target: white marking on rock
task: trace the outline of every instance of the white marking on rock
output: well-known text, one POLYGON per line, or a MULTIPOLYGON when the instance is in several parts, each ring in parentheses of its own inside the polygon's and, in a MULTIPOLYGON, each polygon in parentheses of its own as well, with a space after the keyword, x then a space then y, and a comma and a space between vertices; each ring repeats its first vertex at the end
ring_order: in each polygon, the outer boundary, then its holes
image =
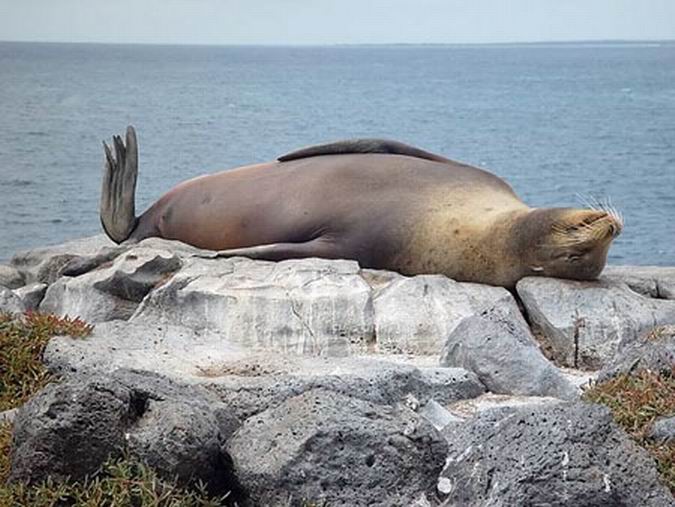
POLYGON ((611 491, 611 484, 609 476, 610 475, 606 473, 604 474, 603 475, 603 481, 605 486, 604 491, 608 493, 611 491))
POLYGON ((446 495, 450 494, 452 490, 452 483, 450 479, 445 477, 442 477, 438 479, 438 484, 437 488, 440 493, 446 495))

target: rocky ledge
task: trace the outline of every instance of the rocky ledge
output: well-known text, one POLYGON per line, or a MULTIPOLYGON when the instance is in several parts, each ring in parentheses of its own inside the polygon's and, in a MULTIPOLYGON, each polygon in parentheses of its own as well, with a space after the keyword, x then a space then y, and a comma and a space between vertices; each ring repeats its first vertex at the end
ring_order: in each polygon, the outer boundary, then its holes
POLYGON ((16 412, 11 479, 27 481, 82 477, 95 471, 109 457, 126 453, 145 461, 160 473, 189 484, 200 479, 214 492, 230 491, 239 505, 299 505, 326 500, 329 505, 672 505, 673 498, 658 479, 653 459, 614 424, 608 410, 579 400, 582 386, 598 375, 605 378, 640 368, 664 369, 675 365, 675 326, 675 268, 613 267, 595 283, 538 278, 521 279, 514 294, 502 288, 455 282, 442 276, 405 277, 395 273, 362 269, 354 261, 310 259, 272 263, 239 258, 223 259, 181 243, 152 239, 121 248, 98 236, 16 255, 8 266, 0 266, 0 312, 39 311, 79 317, 96 326, 89 338, 54 337, 46 348, 44 362, 63 379, 47 387, 16 412))

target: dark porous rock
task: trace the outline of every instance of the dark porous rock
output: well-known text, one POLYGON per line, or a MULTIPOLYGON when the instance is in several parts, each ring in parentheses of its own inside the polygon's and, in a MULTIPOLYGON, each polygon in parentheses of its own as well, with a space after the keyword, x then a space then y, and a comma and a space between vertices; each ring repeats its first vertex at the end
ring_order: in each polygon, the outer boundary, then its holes
POLYGON ((25 281, 23 275, 15 267, 0 264, 0 287, 4 287, 8 289, 15 289, 23 286, 25 281))
POLYGON ((408 506, 424 495, 433 496, 438 475, 443 466, 447 451, 447 444, 431 424, 403 406, 381 406, 318 388, 288 400, 276 408, 264 412, 247 420, 228 442, 226 448, 234 462, 237 476, 254 505, 286 505, 299 506, 306 502, 325 502, 332 506, 408 506))
POLYGON ((49 385, 19 410, 14 426, 11 480, 37 482, 50 477, 60 481, 66 478, 79 479, 97 470, 108 458, 121 456, 124 452, 149 464, 163 476, 187 484, 197 480, 204 481, 213 492, 225 492, 236 488, 227 456, 223 456, 219 450, 240 423, 221 402, 202 388, 177 384, 157 375, 126 370, 119 370, 110 375, 72 377, 63 383, 49 385))
POLYGON ((602 369, 598 376, 598 381, 605 381, 618 375, 635 373, 645 369, 655 372, 671 372, 675 365, 675 325, 657 327, 644 334, 635 342, 631 342, 625 346, 620 348, 612 361, 602 369))
POLYGON ((449 425, 444 432, 450 446, 448 460, 438 482, 439 493, 446 495, 445 504, 474 506, 515 505, 625 506, 664 507, 673 505, 674 498, 659 481, 654 460, 614 423, 609 410, 598 405, 576 402, 517 409, 485 411, 466 423, 449 425))
POLYGON ((656 420, 653 424, 648 433, 648 437, 654 441, 662 443, 675 444, 675 415, 668 417, 663 417, 656 420))
POLYGON ((485 309, 479 314, 465 318, 448 336, 440 360, 441 365, 461 367, 474 372, 490 392, 501 394, 551 396, 566 399, 573 399, 579 396, 578 390, 541 352, 527 324, 518 310, 515 301, 511 303, 485 309))
POLYGON ((126 387, 107 378, 78 379, 68 383, 49 385, 19 410, 15 418, 12 451, 12 464, 10 480, 16 480, 38 482, 51 477, 58 481, 70 477, 77 479, 94 472, 110 456, 120 456, 124 448, 124 434, 127 428, 132 425, 136 417, 135 406, 131 391, 126 387))

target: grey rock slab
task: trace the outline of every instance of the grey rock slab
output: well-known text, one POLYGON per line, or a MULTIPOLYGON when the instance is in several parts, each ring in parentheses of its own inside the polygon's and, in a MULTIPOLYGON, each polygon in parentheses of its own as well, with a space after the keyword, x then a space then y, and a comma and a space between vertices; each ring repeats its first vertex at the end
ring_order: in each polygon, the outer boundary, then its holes
POLYGON ((425 403, 432 398, 442 403, 478 396, 486 391, 474 374, 462 369, 412 365, 390 360, 390 356, 376 356, 337 358, 287 356, 274 352, 252 352, 228 341, 219 333, 208 330, 199 331, 176 325, 150 325, 137 322, 112 321, 97 324, 92 334, 86 338, 56 337, 49 342, 44 353, 44 361, 50 370, 61 375, 109 373, 119 368, 130 368, 156 372, 183 382, 207 386, 231 405, 236 413, 244 418, 280 403, 290 397, 318 386, 360 397, 379 403, 393 403, 401 400, 411 392, 425 403))
POLYGON ((621 374, 629 374, 638 372, 642 370, 650 370, 654 372, 670 372, 675 366, 675 325, 658 327, 642 335, 637 341, 628 343, 620 347, 614 357, 598 374, 598 380, 602 382, 621 374))
POLYGON ((181 326, 165 325, 149 325, 119 321, 102 322, 96 325, 91 335, 85 338, 77 338, 62 336, 52 338, 46 347, 43 358, 45 363, 50 370, 60 374, 81 373, 109 373, 121 368, 145 370, 187 380, 194 377, 198 379, 207 378, 211 370, 226 361, 232 361, 245 355, 244 351, 222 339, 221 335, 206 331, 198 331, 181 326))
POLYGON ((437 477, 443 465, 447 450, 446 443, 430 423, 406 408, 377 405, 322 389, 316 389, 290 399, 275 408, 248 419, 227 443, 226 448, 233 461, 238 479, 249 494, 253 505, 304 505, 303 501, 318 502, 324 501, 333 506, 408 506, 423 494, 433 494, 437 477))
MULTIPOLYGON (((399 276, 377 290, 374 295, 373 300, 378 351, 385 353, 424 354, 440 354, 446 337, 455 329, 464 318, 479 314, 485 307, 514 304, 513 298, 509 292, 502 288, 466 283, 459 283, 440 275, 423 275, 410 278, 399 276)), ((369 278, 374 279, 372 273, 369 278)))
POLYGON ((486 390, 472 373, 456 368, 419 368, 374 357, 318 358, 275 357, 268 354, 261 355, 231 362, 209 371, 202 383, 219 396, 241 419, 246 419, 260 412, 277 406, 292 397, 314 389, 319 388, 379 404, 392 404, 404 401, 410 394, 424 404, 433 399, 445 403, 481 395, 486 390))
POLYGON ((129 319, 145 295, 156 286, 164 281, 180 268, 181 260, 169 250, 159 250, 138 246, 118 256, 109 266, 94 270, 77 277, 62 277, 50 286, 40 306, 40 311, 62 315, 76 316, 90 323, 102 322, 117 319, 129 319))
POLYGON ((675 300, 675 267, 647 266, 607 266, 602 274, 602 278, 624 283, 636 292, 648 297, 660 299, 675 300))
POLYGON ((485 388, 471 372, 457 368, 419 368, 375 358, 338 358, 327 360, 323 358, 294 358, 280 362, 268 356, 261 355, 236 362, 211 372, 205 384, 231 406, 237 415, 244 419, 269 408, 275 407, 289 398, 315 388, 321 388, 378 404, 392 404, 404 401, 409 395, 413 395, 422 405, 432 400, 444 403, 479 396, 485 392, 485 388))
POLYGON ((443 432, 449 443, 448 460, 438 482, 439 493, 444 494, 446 505, 494 506, 499 505, 576 505, 580 506, 633 505, 664 507, 673 505, 673 497, 659 480, 654 460, 614 423, 608 408, 577 402, 523 408, 513 411, 487 411, 462 424, 448 425, 443 432))
POLYGON ((342 356, 366 352, 374 339, 373 312, 370 287, 359 274, 358 264, 352 261, 316 259, 290 260, 276 263, 250 260, 242 258, 220 259, 191 258, 181 270, 168 282, 150 293, 130 320, 137 322, 181 325, 195 329, 213 329, 224 335, 226 339, 252 349, 269 349, 292 354, 342 356))
POLYGON ((24 275, 26 283, 37 282, 51 284, 61 276, 61 270, 75 258, 93 255, 99 253, 102 249, 115 247, 114 243, 103 234, 94 236, 83 238, 56 245, 39 248, 17 253, 10 261, 12 266, 24 275))
POLYGON ((543 355, 528 326, 512 299, 510 303, 484 309, 481 313, 464 318, 454 330, 447 336, 440 361, 440 365, 460 367, 474 372, 489 391, 500 394, 551 396, 567 399, 577 398, 580 394, 577 388, 543 355))
POLYGON ((25 282, 24 277, 17 269, 11 266, 0 264, 0 287, 4 287, 8 289, 15 289, 23 286, 25 282))
POLYGON ((560 365, 588 369, 599 369, 613 358, 620 346, 636 341, 641 334, 661 325, 675 324, 675 301, 656 299, 644 296, 636 292, 623 282, 607 278, 594 282, 588 282, 530 277, 517 282, 517 291, 525 307, 533 329, 542 343, 548 355, 560 365))
POLYGON ((223 404, 206 391, 197 387, 179 385, 152 374, 121 370, 109 375, 81 376, 71 377, 61 384, 50 384, 20 409, 15 419, 10 480, 37 482, 50 477, 58 481, 66 478, 79 479, 94 472, 110 457, 122 456, 123 451, 152 465, 164 477, 177 479, 186 484, 199 480, 204 481, 214 491, 226 492, 234 483, 228 463, 219 450, 240 423, 223 404))

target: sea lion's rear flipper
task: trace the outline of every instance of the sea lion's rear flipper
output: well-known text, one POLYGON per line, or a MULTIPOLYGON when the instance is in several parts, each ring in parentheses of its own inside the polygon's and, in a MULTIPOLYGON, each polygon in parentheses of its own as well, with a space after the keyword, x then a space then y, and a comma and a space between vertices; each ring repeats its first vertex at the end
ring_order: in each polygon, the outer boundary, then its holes
POLYGON ((128 238, 136 226, 137 220, 135 213, 135 192, 138 168, 138 151, 136 135, 133 126, 128 126, 126 133, 126 145, 119 136, 113 136, 114 157, 110 147, 104 142, 105 159, 100 207, 100 219, 105 232, 114 241, 119 244, 128 238))
POLYGON ((278 243, 242 248, 232 249, 219 251, 207 254, 199 254, 195 256, 208 258, 231 257, 245 257, 258 260, 278 261, 288 259, 293 259, 314 257, 329 258, 339 258, 339 255, 334 246, 330 241, 324 238, 318 238, 307 242, 299 243, 278 243))
POLYGON ((397 141, 381 139, 354 139, 306 147, 278 157, 278 161, 282 162, 324 155, 355 154, 391 154, 404 155, 429 160, 441 162, 451 162, 446 158, 397 141))

